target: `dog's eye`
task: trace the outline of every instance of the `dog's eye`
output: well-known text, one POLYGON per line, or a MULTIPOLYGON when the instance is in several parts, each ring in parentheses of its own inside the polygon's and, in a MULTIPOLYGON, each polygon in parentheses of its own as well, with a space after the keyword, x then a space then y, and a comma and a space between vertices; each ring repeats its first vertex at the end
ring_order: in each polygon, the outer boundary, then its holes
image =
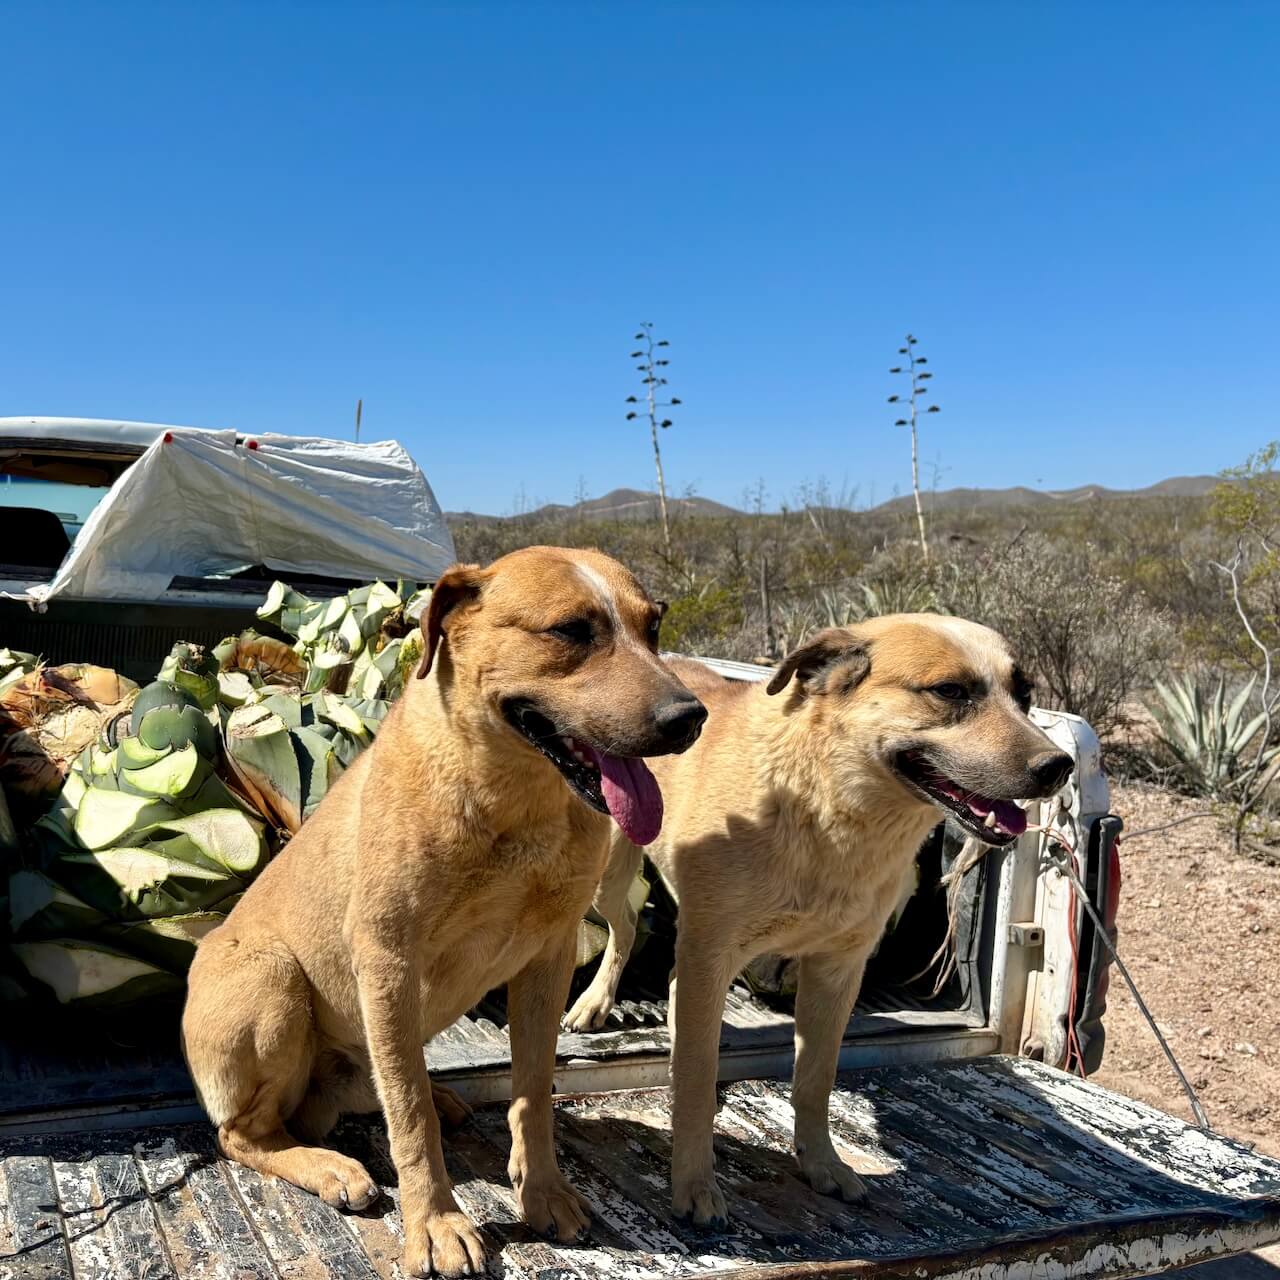
POLYGON ((953 682, 947 682, 930 687, 929 692, 948 701, 966 701, 969 696, 969 691, 964 685, 953 682))
POLYGON ((589 645, 593 638, 593 628, 589 619, 571 619, 556 625, 548 629, 548 633, 566 642, 577 645, 589 645))
POLYGON ((1021 670, 1015 669, 1012 679, 1012 694, 1015 702, 1025 714, 1030 711, 1034 690, 1034 684, 1021 670))
POLYGON ((652 618, 649 624, 647 637, 651 645, 656 648, 658 644, 662 619, 660 615, 652 618))

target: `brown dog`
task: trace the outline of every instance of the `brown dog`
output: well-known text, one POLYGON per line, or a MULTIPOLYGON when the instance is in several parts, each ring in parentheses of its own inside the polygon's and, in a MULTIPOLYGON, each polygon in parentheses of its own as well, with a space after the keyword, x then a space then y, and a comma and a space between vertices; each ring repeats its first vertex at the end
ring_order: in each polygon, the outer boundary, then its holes
MULTIPOLYGON (((698 745, 685 756, 655 765, 668 807, 663 830, 648 852, 680 904, 673 992, 673 1206, 701 1224, 723 1223, 728 1215, 715 1177, 712 1144, 720 1027, 727 989, 746 963, 764 952, 799 957, 794 1085, 795 1149, 802 1172, 817 1190, 856 1200, 863 1192, 861 1181, 833 1149, 826 1113, 842 1038, 860 986, 865 964, 903 892, 919 846, 945 812, 992 846, 1008 843, 1026 829, 1026 814, 1011 801, 1049 795, 1064 783, 1072 763, 1028 718, 1030 688, 1000 635, 974 623, 929 615, 897 615, 820 633, 784 660, 766 686, 725 681, 697 662, 679 659, 668 664, 706 704, 711 716, 698 745)), ((610 940, 597 975, 564 1020, 574 1030, 600 1025, 608 1013, 636 931, 627 891, 640 864, 640 851, 619 834, 595 906, 610 924, 610 940)))
POLYGON ((621 565, 598 553, 531 547, 484 568, 456 565, 437 584, 424 621, 425 659, 376 738, 221 926, 202 942, 192 969, 182 1034, 190 1071, 227 1157, 310 1190, 334 1205, 363 1208, 378 1192, 361 1164, 319 1144, 341 1112, 383 1109, 400 1186, 409 1275, 479 1273, 485 1261, 480 1237, 454 1201, 422 1046, 496 986, 508 982, 512 1075, 510 1174, 522 1214, 531 1225, 570 1241, 587 1227, 586 1206, 558 1169, 553 1145, 551 1100, 556 1033, 573 968, 576 926, 591 900, 607 856, 611 814, 641 843, 654 837, 661 822, 661 795, 641 757, 686 749, 697 737, 706 711, 655 656, 660 611, 621 565))

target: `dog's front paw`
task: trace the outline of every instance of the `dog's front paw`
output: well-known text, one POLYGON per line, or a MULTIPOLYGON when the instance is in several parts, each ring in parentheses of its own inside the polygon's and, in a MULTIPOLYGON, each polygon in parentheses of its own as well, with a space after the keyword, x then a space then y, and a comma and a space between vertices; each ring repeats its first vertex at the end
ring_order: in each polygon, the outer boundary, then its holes
POLYGON ((456 1210, 429 1215, 406 1230, 404 1269, 406 1274, 413 1277, 457 1277, 482 1275, 485 1268, 485 1247, 476 1228, 462 1212, 456 1210))
POLYGON ((517 1201, 522 1218, 535 1230, 562 1243, 569 1243, 581 1238, 590 1226, 590 1213, 587 1203, 564 1177, 557 1172, 553 1176, 543 1179, 523 1179, 515 1188, 517 1201))
POLYGON ((360 1212, 372 1204, 381 1193, 378 1187, 360 1162, 328 1149, 318 1147, 311 1155, 311 1165, 305 1185, 332 1207, 360 1212))
POLYGON ((602 1028, 614 1006, 614 998, 608 991, 598 992, 592 987, 588 987, 569 1010, 562 1020, 562 1029, 572 1032, 581 1032, 602 1028))
POLYGON ((672 1202, 674 1215, 681 1220, 691 1220, 696 1225, 722 1231, 728 1226, 729 1216, 726 1201, 713 1172, 707 1174, 673 1180, 672 1202))
POLYGON ((866 1199, 867 1188, 857 1173, 832 1150, 799 1154, 797 1158, 804 1176, 814 1190, 821 1194, 837 1195, 846 1202, 852 1203, 866 1199))

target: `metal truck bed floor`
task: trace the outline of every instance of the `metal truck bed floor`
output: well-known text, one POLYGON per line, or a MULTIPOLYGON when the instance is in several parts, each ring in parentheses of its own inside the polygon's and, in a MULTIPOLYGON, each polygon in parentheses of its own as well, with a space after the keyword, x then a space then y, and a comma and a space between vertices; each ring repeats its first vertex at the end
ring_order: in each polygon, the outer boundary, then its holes
MULTIPOLYGON (((964 1277, 968 1280, 1144 1274, 1262 1245, 1280 1236, 1280 1163, 1078 1080, 1022 1059, 989 1059, 917 1068, 883 1068, 844 1075, 831 1105, 839 1138, 871 1187, 868 1204, 851 1207, 813 1193, 791 1172, 787 1086, 772 1081, 729 1085, 717 1127, 718 1160, 736 1225, 716 1235, 671 1222, 668 1211, 669 1094, 659 1089, 562 1099, 558 1105, 558 1138, 564 1168, 593 1206, 595 1222, 589 1242, 572 1248, 546 1244, 516 1222, 504 1169, 508 1144, 502 1109, 486 1108, 445 1143, 459 1198, 495 1250, 490 1274, 512 1277, 673 1277, 714 1273, 759 1276, 964 1277)), ((340 1215, 314 1197, 218 1159, 208 1126, 6 1138, 0 1144, 0 1276, 5 1280, 361 1277, 398 1277, 400 1223, 382 1125, 364 1121, 340 1127, 335 1143, 364 1162, 389 1191, 366 1215, 340 1215)))

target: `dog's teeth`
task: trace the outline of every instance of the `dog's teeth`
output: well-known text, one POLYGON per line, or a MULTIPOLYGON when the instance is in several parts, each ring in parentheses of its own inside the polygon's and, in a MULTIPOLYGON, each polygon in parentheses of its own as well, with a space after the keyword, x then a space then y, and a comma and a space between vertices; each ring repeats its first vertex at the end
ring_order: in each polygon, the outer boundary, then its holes
POLYGON ((991 810, 987 815, 983 823, 984 828, 991 830, 995 828, 997 822, 995 811, 991 810))

